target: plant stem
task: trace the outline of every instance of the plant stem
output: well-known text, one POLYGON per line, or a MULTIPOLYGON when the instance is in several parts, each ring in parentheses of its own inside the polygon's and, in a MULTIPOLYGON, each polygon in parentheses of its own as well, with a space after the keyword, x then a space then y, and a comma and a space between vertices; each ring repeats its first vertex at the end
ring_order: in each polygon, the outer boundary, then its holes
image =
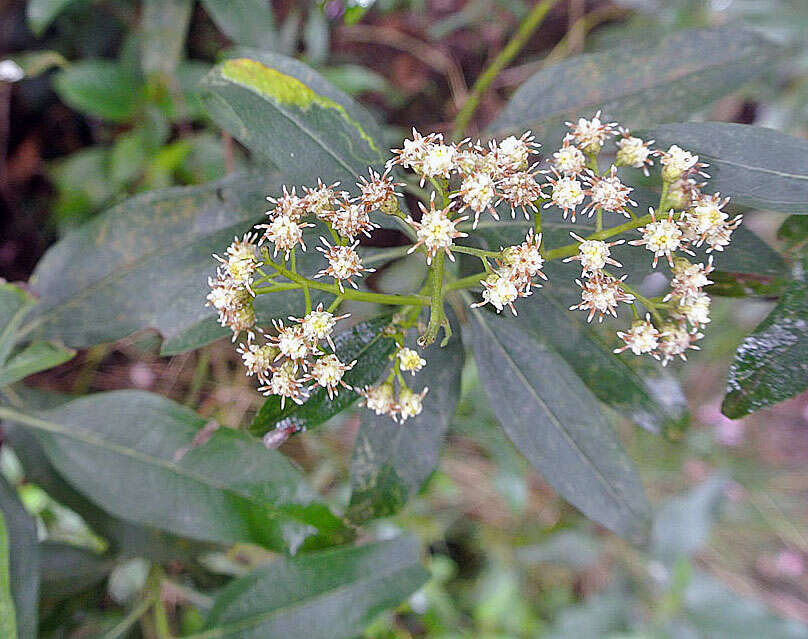
POLYGON ((162 572, 158 566, 154 566, 149 577, 149 586, 154 604, 153 605, 153 617, 157 639, 172 639, 172 636, 169 622, 162 599, 162 572))
POLYGON ((536 5, 522 22, 514 35, 489 66, 478 78, 471 90, 466 100, 456 116, 452 134, 453 140, 459 140, 464 134, 468 125, 478 106, 481 99, 494 80, 499 74, 513 59, 525 45, 529 39, 542 23, 550 9, 556 4, 559 0, 543 0, 536 5))
POLYGON ((430 268, 432 288, 430 303, 431 310, 429 322, 426 331, 420 340, 421 344, 425 346, 431 344, 436 340, 440 327, 444 322, 445 316, 444 311, 443 300, 444 252, 438 252, 434 259, 430 268))
POLYGON ((456 253, 462 253, 483 258, 486 257, 497 257, 501 255, 501 251, 493 251, 478 249, 476 248, 458 245, 453 245, 450 250, 456 253))
POLYGON ((534 214, 534 231, 536 235, 540 234, 542 230, 542 218, 541 209, 538 205, 534 214))
POLYGON ((153 602, 153 597, 146 597, 135 606, 121 621, 102 637, 102 639, 118 639, 126 634, 143 615, 147 613, 153 602))

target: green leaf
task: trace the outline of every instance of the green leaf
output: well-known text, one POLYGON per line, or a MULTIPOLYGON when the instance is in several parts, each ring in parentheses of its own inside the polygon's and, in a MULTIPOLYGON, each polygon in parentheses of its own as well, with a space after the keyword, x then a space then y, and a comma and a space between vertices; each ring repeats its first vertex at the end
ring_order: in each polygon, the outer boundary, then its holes
MULTIPOLYGON (((256 172, 231 176, 220 181, 196 187, 177 187, 135 196, 99 215, 52 246, 39 263, 32 277, 32 288, 41 300, 35 312, 41 337, 56 338, 76 349, 121 338, 143 328, 155 328, 168 340, 165 351, 171 353, 194 348, 227 335, 229 331, 218 326, 215 313, 204 304, 208 292, 207 277, 214 274, 216 264, 210 254, 223 251, 237 233, 239 237, 264 216, 267 193, 277 194, 280 189, 280 176, 256 172)), ((302 297, 298 290, 257 297, 256 310, 259 320, 264 321, 302 310, 302 297)), ((311 250, 301 256, 302 265, 316 261, 320 254, 311 250)))
POLYGON ((519 322, 483 311, 473 313, 472 345, 480 379, 488 395, 492 410, 511 440, 530 462, 561 495, 590 518, 632 541, 643 541, 648 523, 648 507, 638 478, 631 462, 623 450, 616 435, 604 418, 595 398, 572 369, 560 357, 526 333, 519 322))
POLYGON ((675 497, 667 501, 654 516, 651 548, 655 557, 671 564, 682 557, 689 558, 705 546, 717 514, 718 507, 725 497, 729 482, 726 477, 716 474, 689 491, 684 495, 675 497))
POLYGON ((194 438, 207 421, 186 408, 159 396, 137 391, 118 391, 82 397, 55 409, 31 415, 0 408, 0 416, 36 430, 51 464, 75 487, 113 515, 197 540, 219 543, 254 542, 276 550, 297 550, 315 529, 338 540, 350 536, 343 523, 323 505, 315 501, 300 472, 281 454, 268 450, 248 435, 225 428, 216 429, 205 444, 194 446, 194 438))
POLYGON ((40 546, 40 575, 43 597, 60 600, 71 597, 84 591, 101 582, 115 565, 114 560, 81 547, 59 542, 45 541, 40 546))
POLYGON ((808 239, 808 216, 796 215, 792 215, 786 219, 777 231, 777 237, 785 243, 787 247, 793 248, 799 245, 803 245, 808 239))
MULTIPOLYGON (((352 491, 347 517, 356 522, 363 522, 372 518, 392 515, 402 507, 420 487, 437 465, 444 437, 454 415, 460 393, 461 372, 465 355, 460 335, 460 328, 452 315, 453 335, 443 349, 437 341, 421 352, 428 364, 412 378, 406 377, 408 385, 417 392, 426 387, 430 388, 421 414, 399 425, 386 415, 378 416, 366 409, 362 412, 360 429, 356 437, 351 464, 351 479, 352 491)), ((410 346, 414 347, 414 335, 410 346)))
POLYGON ((34 51, 26 51, 9 56, 8 58, 18 64, 22 69, 26 78, 34 78, 46 72, 55 67, 64 67, 69 66, 69 63, 60 52, 49 50, 36 50, 34 51))
POLYGON ((54 80, 54 89, 61 99, 72 108, 84 114, 115 122, 126 122, 134 117, 142 101, 141 87, 135 77, 117 63, 109 60, 97 59, 78 62, 57 73, 54 80))
POLYGON ((203 4, 206 10, 219 29, 236 44, 266 50, 274 50, 277 36, 274 17, 270 3, 266 0, 203 0, 203 4))
POLYGON ((802 639, 808 638, 808 626, 794 619, 780 619, 758 601, 739 596, 725 585, 713 577, 700 571, 694 571, 684 595, 683 607, 684 611, 683 617, 697 632, 682 636, 703 637, 713 639, 802 639))
POLYGON ((0 386, 5 386, 11 384, 37 372, 55 367, 75 357, 75 350, 65 348, 49 342, 33 342, 27 346, 20 352, 11 357, 6 363, 0 366, 0 386))
POLYGON ((41 36, 50 24, 66 6, 76 0, 28 0, 26 8, 26 14, 28 25, 35 35, 41 36))
MULTIPOLYGON (((381 317, 358 324, 351 329, 337 336, 334 340, 337 354, 343 362, 357 361, 356 366, 345 374, 344 379, 345 383, 360 389, 375 383, 389 363, 389 357, 395 347, 395 342, 383 334, 390 321, 388 317, 381 317)), ((251 434, 260 437, 266 434, 274 427, 292 427, 298 430, 309 429, 322 423, 345 409, 357 400, 360 395, 354 390, 342 389, 330 400, 325 389, 318 387, 301 406, 289 401, 282 410, 279 396, 270 396, 259 410, 249 428, 251 434)))
POLYGON ((808 388, 808 286, 803 269, 797 266, 794 280, 790 283, 778 304, 756 329, 741 344, 737 350, 728 375, 727 394, 722 405, 722 411, 726 416, 735 419, 793 397, 808 388))
POLYGON ((270 637, 283 637, 287 639, 349 639, 361 635, 363 628, 379 613, 398 604, 427 581, 428 574, 421 565, 417 542, 411 538, 399 538, 350 548, 340 548, 277 561, 264 568, 260 568, 228 584, 217 597, 207 622, 207 632, 198 635, 199 639, 266 639, 270 637))
POLYGON ((17 639, 16 613, 11 588, 9 561, 9 539, 5 522, 2 512, 0 512, 0 631, 3 637, 10 639, 17 639))
POLYGON ((141 28, 142 32, 141 49, 141 63, 143 71, 147 74, 160 74, 167 78, 175 71, 183 55, 186 37, 192 9, 192 0, 143 0, 141 12, 141 28))
POLYGON ((32 296, 22 289, 11 284, 2 282, 0 286, 0 365, 6 362, 18 338, 18 332, 22 326, 28 311, 35 305, 36 301, 32 296))
POLYGON ((651 129, 646 135, 655 138, 659 147, 665 148, 672 143, 697 154, 711 166, 706 170, 711 176, 706 188, 708 192, 717 192, 732 197, 735 202, 753 207, 797 214, 808 214, 808 141, 787 135, 771 129, 741 124, 714 122, 669 124, 651 129))
POLYGON ((215 67, 207 77, 203 85, 207 92, 207 104, 214 121, 232 134, 256 155, 271 162, 286 174, 293 183, 312 184, 318 176, 326 183, 339 179, 344 187, 350 186, 371 167, 381 169, 387 156, 379 142, 381 135, 370 114, 348 96, 331 85, 321 76, 299 61, 277 54, 261 52, 245 52, 248 57, 227 60, 215 67))
POLYGON ((10 589, 16 613, 17 636, 21 639, 36 639, 38 622, 39 572, 38 567, 39 553, 36 524, 17 497, 15 490, 0 475, 0 507, 6 532, 8 547, 8 570, 10 577, 10 589))
POLYGON ((627 44, 616 49, 574 57, 540 71, 527 80, 514 94, 503 110, 488 128, 489 134, 498 136, 531 129, 549 150, 561 143, 565 121, 589 116, 602 108, 604 121, 618 120, 625 126, 636 128, 678 119, 737 89, 745 82, 766 70, 777 52, 776 48, 751 31, 729 27, 677 31, 663 38, 656 48, 627 44))

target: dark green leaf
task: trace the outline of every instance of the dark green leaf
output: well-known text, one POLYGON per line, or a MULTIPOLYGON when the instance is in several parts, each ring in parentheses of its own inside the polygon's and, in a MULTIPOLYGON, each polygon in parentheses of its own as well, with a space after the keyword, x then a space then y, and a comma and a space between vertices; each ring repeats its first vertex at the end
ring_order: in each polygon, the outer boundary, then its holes
POLYGON ((17 497, 15 490, 0 475, 0 509, 2 513, 8 540, 10 587, 16 613, 17 632, 19 639, 36 639, 38 622, 39 572, 38 567, 39 553, 36 524, 17 497))
POLYGON ((341 540, 348 535, 343 523, 323 505, 315 501, 300 472, 278 452, 268 450, 248 435, 220 427, 204 445, 193 446, 194 437, 207 422, 190 410, 156 395, 135 391, 118 391, 87 396, 33 417, 5 412, 4 417, 35 429, 53 466, 74 486, 112 514, 128 520, 198 540, 222 543, 248 541, 279 550, 295 550, 316 530, 341 540))
POLYGON ((59 542, 45 541, 40 546, 40 567, 42 596, 54 599, 64 599, 82 592, 101 582, 115 565, 111 558, 102 556, 87 549, 59 542))
POLYGON ((392 515, 402 507, 419 488, 437 465, 444 437, 454 415, 460 392, 460 381, 464 355, 459 326, 452 317, 453 334, 447 345, 442 348, 438 341, 422 352, 428 364, 411 379, 407 376, 407 383, 416 392, 427 386, 429 391, 424 403, 422 413, 400 425, 386 415, 378 416, 368 410, 362 412, 360 429, 355 441, 351 466, 352 491, 348 514, 353 521, 362 522, 372 518, 392 515))
POLYGON ((417 543, 411 538, 399 538, 394 540, 372 543, 361 547, 341 548, 277 561, 231 582, 217 597, 207 622, 208 631, 199 637, 210 639, 266 639, 270 637, 283 637, 287 639, 349 639, 361 635, 363 628, 380 612, 396 605, 426 582, 428 575, 421 565, 417 543))
POLYGON ((115 62, 108 60, 97 59, 78 62, 61 71, 55 76, 54 88, 61 99, 67 104, 81 113, 116 122, 124 122, 130 120, 135 114, 141 102, 141 88, 136 78, 115 62))
POLYGON ((678 119, 733 91, 768 67, 777 50, 753 32, 729 27, 675 32, 663 38, 656 48, 627 44, 617 49, 574 57, 540 71, 523 83, 488 129, 491 135, 501 136, 508 132, 520 132, 530 128, 548 149, 557 146, 563 137, 564 122, 591 115, 602 108, 604 120, 619 120, 623 125, 634 128, 678 119))
POLYGON ((143 71, 147 74, 157 73, 167 77, 174 72, 183 56, 187 30, 191 15, 192 0, 143 0, 141 12, 141 63, 143 71))
POLYGON ((236 44, 266 50, 274 50, 277 37, 274 18, 269 0, 203 0, 203 4, 206 10, 218 27, 236 44))
POLYGON ((486 390, 493 411, 515 445, 561 495, 588 516, 619 534, 638 542, 644 538, 648 522, 648 509, 639 480, 615 433, 605 420, 595 398, 572 369, 560 357, 526 333, 519 322, 483 311, 473 313, 473 349, 481 382, 486 390))
POLYGON ((49 342, 32 342, 20 352, 11 357, 6 363, 0 366, 0 386, 6 386, 37 372, 52 368, 72 359, 75 355, 75 351, 58 346, 49 342))
POLYGON ((729 483, 725 476, 715 475, 689 491, 687 494, 670 499, 661 507, 654 517, 652 533, 652 551, 656 557, 668 563, 672 563, 682 557, 688 558, 706 545, 713 524, 716 518, 718 507, 725 496, 729 483))
POLYGON ((789 248, 795 247, 798 245, 803 245, 808 239, 808 216, 798 215, 792 215, 786 219, 777 231, 777 238, 784 241, 789 248))
POLYGON ((212 116, 218 124, 230 132, 255 154, 269 161, 282 170, 293 183, 312 184, 318 176, 325 182, 341 180, 343 187, 350 187, 359 175, 366 174, 368 167, 381 168, 387 156, 379 142, 381 135, 370 114, 348 96, 331 85, 321 76, 299 61, 277 54, 261 52, 244 52, 250 56, 228 60, 218 65, 206 78, 203 86, 208 92, 207 103, 212 116))
POLYGON ((29 27, 37 36, 41 36, 50 24, 66 6, 76 0, 28 0, 26 8, 26 15, 29 27))
POLYGON ((36 300, 28 293, 16 286, 6 283, 0 283, 0 365, 8 359, 17 340, 19 330, 22 326, 27 313, 35 304, 36 300))
POLYGON ((795 276, 777 305, 756 329, 739 346, 728 376, 727 393, 722 406, 723 413, 731 418, 737 418, 793 397, 808 388, 808 286, 803 269, 798 267, 795 276))
MULTIPOLYGON (((53 245, 39 263, 32 278, 32 287, 42 301, 36 310, 40 336, 59 339, 71 347, 80 348, 117 339, 144 328, 156 328, 169 342, 165 351, 174 353, 196 347, 227 335, 229 331, 218 326, 214 312, 205 306, 208 276, 213 275, 216 262, 209 256, 214 252, 222 252, 237 233, 241 235, 264 216, 267 193, 279 193, 280 176, 256 174, 235 175, 200 187, 177 187, 136 196, 110 209, 53 245)), ((302 297, 296 290, 284 293, 260 296, 255 305, 259 320, 264 321, 302 310, 302 297)), ((303 265, 320 257, 314 250, 301 256, 303 265)))
POLYGON ((9 538, 2 512, 0 510, 0 634, 9 639, 17 639, 16 613, 11 586, 9 554, 9 538))
MULTIPOLYGON (((337 354, 343 362, 357 361, 356 366, 345 374, 344 381, 353 387, 361 389, 376 382, 388 364, 390 355, 395 347, 395 342, 382 333, 391 321, 386 316, 364 322, 337 336, 334 340, 337 354)), ((259 410, 249 428, 250 433, 261 438, 274 427, 292 427, 298 430, 311 428, 324 422, 345 409, 358 399, 359 395, 355 390, 341 389, 333 399, 329 399, 326 390, 318 387, 301 406, 289 401, 282 410, 279 396, 270 396, 259 410)))
POLYGON ((675 144, 697 154, 711 166, 707 170, 711 177, 705 190, 718 193, 732 197, 735 202, 760 208, 799 214, 808 214, 808 141, 787 135, 771 129, 740 124, 715 122, 669 124, 652 129, 645 134, 655 138, 659 147, 675 144))

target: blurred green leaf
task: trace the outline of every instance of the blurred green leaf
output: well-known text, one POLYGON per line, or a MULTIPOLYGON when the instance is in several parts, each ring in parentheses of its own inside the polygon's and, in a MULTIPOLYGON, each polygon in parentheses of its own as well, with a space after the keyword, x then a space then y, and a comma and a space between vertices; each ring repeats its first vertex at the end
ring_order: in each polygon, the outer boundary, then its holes
POLYGON ((722 411, 726 416, 735 419, 793 397, 808 388, 808 285, 803 268, 799 264, 795 269, 795 276, 777 305, 763 321, 739 346, 729 372, 727 384, 727 393, 722 405, 722 411))
MULTIPOLYGON (((266 208, 266 194, 278 194, 281 176, 258 170, 254 173, 233 175, 222 180, 197 187, 174 188, 137 195, 109 209, 53 245, 39 263, 32 278, 32 287, 41 300, 36 310, 40 336, 59 339, 69 346, 79 348, 120 338, 142 328, 156 328, 168 341, 163 350, 170 353, 191 349, 227 335, 229 331, 217 325, 215 312, 205 306, 208 276, 215 274, 215 263, 210 253, 223 251, 237 233, 241 235, 262 218, 266 208)), ((303 305, 299 290, 257 297, 256 313, 261 321, 300 312, 303 305)), ((311 275, 319 253, 311 251, 301 256, 299 267, 308 266, 305 273, 311 275)))
POLYGON ((315 530, 344 539, 347 535, 344 524, 323 505, 315 501, 301 474, 286 458, 243 433, 220 428, 201 446, 194 439, 207 421, 186 408, 159 396, 137 391, 120 391, 97 394, 77 399, 57 408, 28 416, 0 408, 0 415, 35 430, 54 468, 82 492, 111 513, 128 520, 155 527, 197 540, 224 543, 248 541, 277 550, 297 550, 315 530))
MULTIPOLYGON (((460 392, 460 379, 465 354, 460 336, 460 327, 452 316, 453 335, 445 347, 436 342, 421 352, 428 364, 411 379, 407 375, 407 382, 416 393, 425 387, 430 388, 421 413, 399 425, 387 415, 377 416, 369 410, 362 411, 360 429, 355 440, 351 465, 351 478, 352 492, 347 516, 355 522, 363 522, 372 518, 392 515, 403 506, 420 487, 437 465, 446 432, 454 416, 460 392)), ((414 347, 415 337, 412 336, 410 347, 414 347)))
POLYGON ((72 64, 69 68, 61 70, 55 75, 54 88, 61 99, 71 107, 84 114, 115 122, 126 122, 133 118, 142 102, 142 88, 137 79, 114 61, 99 59, 89 59, 72 64))
POLYGON ((267 0, 202 0, 206 10, 219 29, 227 35, 235 44, 265 50, 275 50, 277 36, 271 3, 267 0))
MULTIPOLYGON (((808 239, 808 216, 798 215, 792 215, 785 220, 777 231, 777 238, 786 243, 787 247, 794 248, 798 245, 803 245, 808 239)), ((808 203, 805 207, 808 208, 808 203)))
POLYGON ((344 187, 353 184, 359 175, 366 174, 369 166, 381 170, 387 154, 379 142, 382 138, 372 116, 348 96, 331 85, 321 76, 299 61, 277 54, 258 52, 243 52, 247 57, 228 60, 216 66, 203 83, 207 93, 206 103, 214 120, 238 139, 256 155, 271 162, 286 174, 291 182, 312 183, 316 175, 326 183, 339 179, 344 187))
POLYGON ((314 66, 318 66, 324 64, 328 58, 330 43, 329 25, 319 4, 313 3, 309 10, 303 31, 303 39, 307 61, 314 66))
POLYGON ((34 51, 24 52, 12 55, 7 58, 12 60, 20 66, 25 74, 25 78, 32 78, 42 74, 55 67, 65 67, 69 65, 68 61, 57 51, 45 50, 40 51, 34 51))
POLYGON ((625 126, 636 128, 678 119, 739 88, 743 83, 759 74, 768 67, 778 50, 754 32, 730 27, 677 31, 663 38, 656 48, 627 44, 609 51, 574 57, 540 71, 524 82, 488 128, 489 134, 499 137, 508 132, 520 133, 530 128, 548 150, 561 143, 565 121, 589 116, 602 108, 604 121, 618 120, 625 126))
POLYGON ((233 581, 219 593, 207 621, 207 631, 197 637, 226 637, 234 639, 264 639, 275 636, 290 639, 350 639, 360 635, 364 627, 379 613, 398 604, 427 581, 428 574, 421 565, 417 542, 412 538, 399 538, 355 547, 340 548, 277 561, 233 581))
POLYGON ((14 602, 12 595, 10 575, 9 548, 9 539, 2 511, 0 511, 0 634, 8 639, 17 639, 16 615, 14 602))
POLYGON ((38 567, 39 553, 36 523, 20 502, 13 487, 0 475, 0 507, 7 537, 10 584, 10 589, 16 613, 17 636, 21 639, 37 639, 39 584, 39 572, 38 567))
POLYGON ((22 326, 28 312, 36 303, 35 298, 22 289, 12 284, 0 282, 0 366, 8 359, 17 340, 17 334, 22 326))
POLYGON ((145 132, 140 129, 136 129, 119 135, 115 140, 110 151, 109 162, 109 178, 117 185, 126 185, 142 174, 149 152, 145 132))
POLYGON ((740 124, 717 122, 663 124, 644 133, 656 139, 657 145, 664 148, 673 143, 696 154, 711 165, 708 170, 711 177, 705 190, 729 196, 737 203, 760 208, 799 214, 808 214, 808 141, 787 135, 771 129, 740 124))
POLYGON ((639 542, 645 538, 648 523, 648 508, 639 479, 613 430, 605 420, 594 396, 566 362, 524 330, 520 323, 483 310, 472 314, 472 345, 481 382, 489 398, 492 410, 513 442, 531 463, 561 495, 590 518, 632 541, 639 542))
POLYGON ((561 611, 551 634, 554 639, 600 639, 617 637, 619 631, 625 630, 629 627, 631 612, 631 603, 628 597, 615 589, 595 595, 579 605, 570 606, 561 611))
POLYGON ((191 15, 193 0, 143 0, 141 4, 141 28, 142 32, 141 47, 141 66, 146 75, 158 74, 167 79, 176 69, 184 53, 186 35, 191 15))
POLYGON ((0 386, 6 386, 40 371, 52 368, 72 359, 75 355, 75 351, 49 342, 38 341, 28 345, 21 351, 13 355, 10 359, 0 366, 0 386))
POLYGON ((29 28, 38 36, 42 35, 50 24, 67 5, 76 0, 28 0, 26 7, 26 15, 29 28))
MULTIPOLYGON (((359 324, 335 337, 335 352, 343 362, 357 361, 356 366, 345 374, 343 380, 357 390, 376 382, 388 364, 390 355, 395 347, 395 341, 383 334, 390 321, 389 317, 380 317, 359 324)), ((280 396, 271 395, 261 407, 249 427, 249 432, 259 438, 274 428, 293 427, 297 429, 309 429, 322 423, 345 409, 357 400, 359 395, 355 390, 341 389, 331 400, 324 388, 318 387, 301 406, 288 400, 282 410, 280 396)))
POLYGON ((683 557, 688 559, 706 545, 717 514, 718 507, 724 499, 729 483, 726 477, 717 474, 703 482, 684 495, 675 497, 664 503, 654 517, 652 532, 652 553, 658 558, 670 564, 683 557))
POLYGON ((102 556, 88 549, 60 542, 46 541, 40 544, 40 579, 43 598, 62 599, 74 596, 101 582, 114 566, 114 561, 109 557, 102 556))

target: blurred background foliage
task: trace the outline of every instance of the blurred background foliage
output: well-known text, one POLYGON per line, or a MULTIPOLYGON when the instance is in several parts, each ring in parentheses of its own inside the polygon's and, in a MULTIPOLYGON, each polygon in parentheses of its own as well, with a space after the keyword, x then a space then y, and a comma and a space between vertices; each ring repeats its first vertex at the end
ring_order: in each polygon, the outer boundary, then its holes
MULTIPOLYGON (((767 299, 738 302, 718 299, 705 348, 682 371, 693 423, 661 438, 622 422, 621 432, 653 502, 659 505, 651 551, 642 553, 587 521, 555 496, 495 426, 471 363, 464 372, 462 400, 439 467, 416 499, 398 516, 373 524, 375 537, 392 536, 401 529, 415 532, 429 548, 430 582, 397 611, 384 614, 365 633, 372 638, 488 639, 620 637, 766 638, 808 637, 808 402, 804 395, 742 420, 729 421, 719 412, 727 366, 738 343, 773 306, 767 299)), ((273 2, 271 11, 254 12, 259 0, 238 1, 241 13, 224 11, 225 1, 7 0, 0 9, 0 54, 19 63, 27 77, 0 85, 0 200, 0 277, 25 281, 46 247, 65 232, 132 193, 166 186, 204 183, 242 167, 247 155, 230 137, 213 128, 200 107, 196 85, 212 64, 242 47, 277 51, 303 59, 378 115, 392 144, 408 128, 445 131, 475 78, 530 8, 523 0, 331 0, 325 3, 273 2)), ((704 118, 770 126, 803 138, 808 132, 808 4, 804 0, 572 0, 560 2, 514 64, 498 78, 480 106, 474 135, 493 117, 516 86, 545 65, 578 53, 653 42, 674 29, 740 23, 761 31, 788 51, 758 82, 711 107, 704 118)), ((13 444, 0 447, 0 469, 37 521, 38 535, 52 544, 43 558, 43 637, 99 637, 119 623, 148 580, 149 563, 136 556, 109 565, 96 554, 106 544, 38 478, 25 477, 13 444)), ((92 347, 67 364, 33 378, 38 388, 71 393, 136 387, 169 396, 230 427, 241 427, 261 402, 228 345, 218 344, 171 358, 160 358, 157 336, 145 332, 112 344, 92 347)), ((206 592, 270 558, 264 551, 240 545, 226 553, 210 551, 200 562, 172 561, 164 594, 177 634, 196 632, 211 601, 206 592)), ((283 449, 310 474, 313 486, 339 504, 347 501, 350 452, 359 421, 350 413, 334 419, 315 436, 293 438, 283 449)), ((750 218, 753 229, 774 245, 783 215, 750 218)), ((410 277, 405 263, 378 276, 382 290, 410 277)), ((146 624, 134 628, 132 636, 150 637, 146 624)))

